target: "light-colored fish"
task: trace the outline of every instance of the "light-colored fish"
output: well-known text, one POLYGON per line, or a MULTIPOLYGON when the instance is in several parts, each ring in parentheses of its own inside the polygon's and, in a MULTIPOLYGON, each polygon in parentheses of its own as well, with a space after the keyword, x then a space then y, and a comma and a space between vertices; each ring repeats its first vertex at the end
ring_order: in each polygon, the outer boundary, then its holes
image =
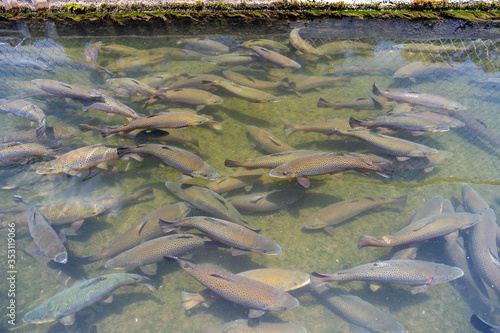
POLYGON ((34 204, 18 195, 14 195, 14 201, 25 205, 28 225, 30 234, 41 253, 53 261, 64 264, 66 263, 68 259, 67 250, 63 244, 64 236, 61 239, 51 226, 49 222, 42 214, 34 204))
POLYGON ((160 55, 163 57, 163 61, 180 61, 195 60, 199 60, 207 54, 198 52, 194 50, 188 50, 179 48, 169 47, 161 47, 155 48, 149 50, 150 55, 160 55))
POLYGON ((64 173, 73 176, 82 176, 85 171, 95 166, 102 169, 107 169, 106 161, 109 161, 118 159, 117 149, 99 144, 97 145, 82 147, 71 151, 62 155, 51 161, 44 163, 36 170, 36 173, 49 175, 51 174, 64 173))
POLYGON ((341 109, 347 108, 348 109, 352 109, 357 111, 362 110, 382 110, 384 107, 384 103, 380 100, 379 100, 374 97, 370 96, 370 97, 359 98, 354 100, 345 100, 332 102, 328 102, 322 98, 318 99, 317 107, 322 108, 332 108, 336 110, 341 109))
POLYGON ((300 68, 302 67, 299 63, 277 52, 268 49, 263 47, 254 45, 254 46, 247 47, 251 49, 255 52, 261 57, 265 60, 274 64, 280 67, 287 68, 300 68))
POLYGON ((414 222, 390 235, 383 236, 380 240, 373 237, 364 235, 359 238, 358 243, 358 248, 369 246, 389 247, 401 245, 417 243, 426 240, 446 235, 450 233, 472 227, 478 223, 481 219, 481 215, 466 213, 448 213, 432 215, 414 222))
POLYGON ((295 150, 294 148, 277 138, 273 135, 266 131, 255 126, 247 125, 246 127, 248 135, 253 143, 261 149, 271 154, 276 153, 295 150))
POLYGON ((220 125, 210 119, 210 118, 193 113, 183 112, 166 112, 164 113, 160 113, 132 120, 125 124, 113 127, 105 125, 101 125, 101 134, 104 138, 109 137, 121 132, 128 133, 134 130, 151 130, 165 128, 165 129, 172 128, 182 128, 201 125, 207 123, 215 127, 220 128, 220 125))
POLYGON ((201 75, 192 76, 179 80, 167 86, 162 88, 161 91, 170 90, 174 90, 186 88, 194 88, 203 87, 205 84, 202 82, 209 81, 215 81, 224 80, 224 77, 218 75, 210 74, 199 74, 201 75))
POLYGON ((314 132, 328 135, 337 129, 351 129, 349 122, 349 119, 331 119, 324 121, 318 121, 309 123, 305 123, 300 125, 286 124, 284 126, 284 131, 285 137, 289 136, 295 132, 299 131, 310 132, 314 132))
POLYGON ((241 46, 242 47, 250 48, 252 46, 261 46, 268 49, 276 51, 276 52, 285 53, 290 51, 289 47, 283 43, 268 39, 256 39, 252 40, 249 40, 242 43, 241 46))
POLYGON ((244 66, 260 62, 261 58, 255 55, 235 54, 222 54, 224 55, 212 56, 206 56, 201 58, 201 62, 202 61, 220 66, 244 66))
POLYGON ((445 44, 439 43, 435 44, 429 43, 409 43, 393 45, 393 49, 405 50, 405 51, 417 53, 429 53, 436 54, 440 53, 455 54, 460 54, 468 51, 476 45, 472 42, 465 42, 459 44, 459 46, 452 44, 445 44))
POLYGON ((265 92, 257 89, 244 86, 225 79, 221 81, 206 81, 206 84, 210 84, 224 89, 233 94, 237 97, 245 100, 251 103, 262 103, 279 102, 280 98, 271 94, 265 92))
POLYGON ((195 89, 177 89, 173 90, 168 90, 163 92, 163 97, 168 101, 196 106, 196 110, 199 111, 203 108, 208 105, 216 105, 224 103, 224 99, 207 91, 203 90, 195 89))
POLYGON ((241 188, 245 188, 246 192, 250 191, 253 186, 252 184, 261 178, 263 174, 263 170, 243 170, 235 172, 228 176, 224 177, 220 177, 216 180, 207 184, 206 187, 211 190, 217 193, 224 193, 241 188))
POLYGON ((176 234, 155 238, 151 240, 145 241, 138 245, 119 254, 106 262, 105 268, 112 269, 127 268, 139 266, 142 272, 149 275, 156 275, 157 269, 157 262, 163 261, 163 256, 182 256, 190 254, 195 251, 204 247, 207 242, 197 235, 189 234, 176 234))
POLYGON ((148 53, 141 56, 132 56, 121 58, 105 67, 108 70, 114 73, 119 73, 143 70, 146 68, 149 68, 158 64, 164 61, 164 57, 161 55, 152 55, 148 53))
POLYGON ((96 102, 92 101, 89 103, 83 103, 86 104, 82 108, 83 111, 87 111, 88 109, 92 109, 101 111, 105 112, 109 114, 115 114, 122 115, 128 118, 133 119, 138 119, 146 116, 139 114, 131 108, 124 104, 109 96, 103 95, 102 101, 98 101, 96 102))
MULTIPOLYGON (((457 119, 441 113, 429 111, 421 110, 414 110, 416 111, 403 112, 400 114, 406 114, 418 116, 433 119, 440 122, 447 124, 450 128, 460 128, 464 126, 465 126, 465 124, 459 120, 457 119)), ((391 111, 395 114, 397 112, 391 111)))
POLYGON ((206 188, 194 185, 180 183, 178 182, 166 182, 165 185, 173 194, 200 210, 204 211, 217 218, 227 220, 246 226, 247 222, 243 218, 239 212, 224 198, 218 194, 206 188))
POLYGON ((212 40, 208 39, 190 38, 185 38, 178 41, 177 44, 183 45, 183 47, 187 49, 192 50, 199 52, 213 54, 224 54, 229 53, 229 47, 219 42, 212 40))
POLYGON ((276 89, 280 87, 284 87, 285 88, 289 87, 289 82, 288 78, 284 78, 280 80, 276 81, 269 81, 259 80, 253 77, 243 75, 239 73, 225 70, 227 71, 223 71, 223 75, 229 80, 241 85, 261 90, 271 90, 276 89))
POLYGON ((46 116, 43 110, 36 105, 24 100, 9 100, 4 102, 0 102, 0 108, 6 112, 10 115, 14 115, 19 116, 38 123, 38 127, 36 128, 37 138, 40 138, 44 133, 47 127, 46 120, 46 116))
POLYGON ((5 147, 0 147, 0 166, 4 166, 9 165, 14 163, 18 163, 39 156, 53 156, 57 154, 57 151, 47 148, 37 143, 28 143, 24 144, 16 143, 7 143, 5 147))
POLYGON ((369 197, 352 199, 339 202, 329 205, 323 208, 316 213, 310 216, 304 223, 304 228, 309 229, 323 229, 330 234, 333 234, 334 230, 333 226, 337 225, 362 213, 376 209, 386 205, 394 205, 400 208, 404 208, 407 200, 407 195, 395 198, 389 198, 381 197, 375 198, 369 197))
POLYGON ((425 292, 428 285, 431 285, 448 282, 463 276, 464 272, 459 268, 431 262, 418 260, 388 260, 374 262, 339 271, 332 274, 311 273, 311 286, 319 286, 331 281, 363 281, 402 284, 411 286, 411 293, 414 294, 425 292))
POLYGON ((203 285, 220 296, 234 303, 250 308, 249 317, 254 318, 260 317, 267 311, 286 310, 295 308, 299 305, 299 301, 286 292, 262 282, 249 278, 224 271, 208 267, 200 266, 172 257, 165 257, 165 259, 174 260, 178 263, 183 270, 203 285))
POLYGON ((420 80, 426 80, 433 79, 431 80, 443 79, 451 75, 457 75, 462 74, 470 70, 476 70, 480 68, 471 64, 457 63, 452 64, 445 62, 432 62, 416 61, 403 66, 394 73, 393 77, 397 79, 408 79, 413 82, 420 80))
POLYGON ((195 229, 202 232, 210 238, 231 247, 233 256, 242 255, 248 252, 252 252, 270 255, 276 255, 282 253, 280 248, 277 244, 253 231, 244 226, 228 221, 210 217, 198 216, 187 217, 174 221, 167 221, 160 218, 160 226, 164 232, 169 232, 176 228, 187 229, 195 229))
POLYGON ((300 30, 303 28, 296 28, 291 31, 289 36, 289 40, 292 46, 296 48, 299 51, 304 54, 310 54, 318 56, 322 55, 322 53, 316 48, 300 37, 300 30))
POLYGON ((183 173, 182 181, 194 177, 213 180, 218 178, 218 174, 214 168, 209 165, 205 162, 197 155, 185 150, 171 146, 156 144, 144 144, 134 147, 117 147, 117 153, 119 158, 123 158, 134 154, 142 156, 146 155, 150 155, 160 159, 162 163, 175 169, 183 173))
POLYGON ((280 210, 282 211, 286 209, 286 207, 294 203, 300 199, 304 193, 304 191, 299 189, 284 189, 280 190, 277 190, 265 192, 254 193, 230 197, 228 200, 236 209, 255 212, 264 212, 280 210))
POLYGON ((302 156, 318 153, 318 151, 312 150, 293 150, 291 151, 276 153, 255 158, 249 159, 243 161, 239 161, 228 159, 225 160, 224 165, 227 167, 243 167, 247 169, 257 169, 261 168, 268 169, 274 169, 280 165, 302 156))
POLYGON ((303 75, 299 75, 291 79, 289 85, 288 90, 293 91, 299 96, 301 96, 301 92, 308 90, 315 89, 325 86, 334 86, 339 84, 343 82, 350 81, 350 78, 345 76, 315 76, 303 75))
POLYGON ((337 55, 353 53, 356 54, 365 54, 374 51, 374 46, 370 44, 361 42, 349 41, 336 41, 334 42, 330 42, 322 45, 317 48, 319 52, 320 52, 324 55, 337 55))
POLYGON ((388 99, 410 104, 411 105, 418 105, 435 109, 440 109, 450 111, 454 111, 461 112, 466 110, 465 106, 455 101, 449 99, 445 97, 433 94, 417 92, 405 90, 390 90, 382 91, 374 84, 372 90, 373 94, 378 96, 382 96, 388 99))
POLYGON ((289 162, 283 164, 271 170, 269 175, 273 177, 284 178, 296 178, 300 184, 307 188, 310 186, 310 180, 306 177, 327 174, 333 175, 344 171, 354 170, 365 173, 369 171, 373 171, 382 176, 387 178, 392 175, 392 169, 389 163, 373 163, 369 160, 364 160, 357 157, 340 153, 332 153, 320 152, 318 153, 299 157, 289 162))
POLYGON ((456 111, 450 111, 451 116, 460 120, 465 124, 465 129, 469 132, 471 136, 471 140, 475 141, 477 137, 481 138, 490 144, 495 147, 500 147, 500 135, 493 130, 492 128, 487 126, 484 122, 477 118, 471 113, 465 110, 456 111))
POLYGON ((55 80, 39 79, 35 79, 30 82, 42 90, 53 95, 66 98, 87 99, 94 100, 96 99, 102 101, 102 94, 100 91, 79 85, 70 84, 55 80))
POLYGON ((115 273, 97 277, 84 281, 58 293, 33 309, 24 315, 23 322, 39 324, 58 320, 65 325, 73 325, 75 318, 75 313, 88 306, 100 300, 107 298, 113 291, 122 286, 130 284, 141 283, 145 284, 150 290, 155 291, 156 287, 151 279, 136 274, 122 273, 115 273))
POLYGON ((119 90, 131 91, 136 93, 139 95, 141 94, 154 95, 158 96, 163 94, 155 89, 144 83, 136 79, 130 78, 112 78, 105 81, 111 86, 119 90))

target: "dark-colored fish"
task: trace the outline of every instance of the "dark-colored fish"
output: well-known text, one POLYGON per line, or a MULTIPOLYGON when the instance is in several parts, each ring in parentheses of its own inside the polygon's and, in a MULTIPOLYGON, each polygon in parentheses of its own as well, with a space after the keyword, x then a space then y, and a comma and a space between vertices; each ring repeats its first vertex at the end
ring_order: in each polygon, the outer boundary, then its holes
POLYGON ((218 178, 218 174, 214 168, 209 165, 205 162, 197 155, 185 150, 171 146, 156 144, 144 144, 134 147, 121 147, 117 148, 117 153, 120 158, 133 154, 144 156, 145 155, 150 155, 160 159, 162 163, 175 169, 183 173, 182 180, 194 177, 213 180, 218 178))
POLYGON ((448 213, 432 215, 414 222, 391 235, 383 236, 380 240, 373 237, 364 235, 359 238, 358 243, 358 248, 369 246, 389 247, 401 245, 417 243, 426 240, 446 235, 455 231, 470 228, 477 224, 481 219, 481 215, 466 213, 448 213))
POLYGON ((319 133, 327 135, 333 131, 337 129, 343 129, 347 130, 352 128, 349 123, 349 119, 329 119, 331 120, 313 122, 309 123, 305 123, 300 125, 286 124, 284 126, 284 133, 286 138, 296 131, 313 132, 319 133))
POLYGON ((352 199, 339 202, 326 206, 308 218, 304 223, 304 228, 309 229, 319 229, 324 228, 329 234, 333 234, 334 230, 333 226, 337 225, 351 218, 368 211, 373 210, 382 206, 392 204, 400 208, 406 207, 407 195, 395 198, 387 198, 383 197, 375 198, 369 197, 352 199))
POLYGON ((410 285, 412 294, 420 293, 426 291, 428 285, 443 283, 448 282, 463 276, 464 272, 459 268, 436 263, 418 260, 388 260, 384 261, 379 261, 361 265, 331 274, 311 273, 311 285, 315 286, 324 284, 331 281, 363 281, 400 284, 410 285))
POLYGON ((319 99, 317 105, 318 108, 332 108, 336 110, 341 109, 352 109, 357 111, 362 110, 382 110, 384 107, 384 103, 378 100, 374 97, 370 96, 371 97, 366 97, 360 98, 353 100, 346 100, 331 102, 326 101, 322 98, 319 99))
POLYGON ((239 161, 228 159, 225 160, 224 165, 227 167, 243 167, 247 169, 257 169, 261 168, 268 169, 273 169, 279 166, 296 158, 307 155, 314 154, 318 153, 318 151, 312 150, 293 150, 291 151, 276 153, 255 158, 249 159, 243 161, 239 161))
POLYGON ((273 135, 266 131, 255 126, 247 125, 246 127, 248 135, 254 144, 263 150, 270 154, 282 152, 296 150, 294 148, 277 138, 273 135))
POLYGON ((310 186, 310 180, 306 177, 311 176, 328 174, 332 175, 345 171, 353 170, 365 173, 369 171, 373 171, 382 176, 387 178, 392 175, 392 169, 389 163, 373 163, 369 160, 365 160, 352 156, 340 153, 331 153, 322 152, 318 153, 299 157, 289 162, 283 164, 271 170, 269 175, 273 177, 284 178, 289 178, 296 177, 300 184, 307 188, 310 186))
POLYGON ((186 217, 176 221, 166 221, 160 218, 160 226, 164 232, 169 232, 176 228, 187 229, 195 229, 205 234, 210 238, 231 247, 233 256, 242 255, 248 252, 252 252, 271 255, 276 255, 282 253, 280 248, 277 244, 253 231, 244 226, 228 221, 210 217, 196 216, 194 217, 186 217))
POLYGON ((43 110, 36 105, 31 103, 27 101, 18 99, 19 100, 10 100, 0 103, 0 109, 4 110, 10 115, 14 115, 19 116, 38 123, 38 127, 36 128, 37 138, 40 138, 44 133, 47 127, 46 120, 46 116, 43 110))
POLYGON ((14 201, 25 205, 26 209, 26 213, 29 230, 31 236, 41 252, 50 259, 59 263, 66 263, 68 259, 67 251, 63 244, 64 239, 61 240, 50 224, 34 204, 18 195, 14 195, 14 201))
POLYGON ((156 238, 151 240, 145 241, 138 245, 119 254, 106 262, 105 267, 109 269, 116 268, 126 268, 139 266, 142 272, 149 275, 155 275, 157 271, 157 262, 162 261, 164 256, 182 256, 190 254, 195 251, 204 247, 207 242, 197 235, 189 234, 175 234, 156 238))
POLYGON ((243 218, 239 212, 224 198, 218 194, 206 188, 194 185, 175 182, 166 182, 165 185, 172 193, 181 199, 186 201, 198 209, 204 211, 217 218, 227 220, 246 226, 247 222, 243 218))
POLYGON ((281 190, 276 190, 235 196, 228 198, 229 201, 236 209, 254 212, 266 212, 286 209, 286 207, 294 203, 300 199, 305 192, 304 190, 298 189, 283 189, 281 190))
POLYGON ((299 305, 299 301, 286 292, 259 281, 220 270, 208 267, 200 266, 172 257, 165 257, 165 259, 174 260, 178 263, 183 270, 203 285, 220 296, 234 303, 250 308, 249 317, 254 318, 260 317, 267 311, 272 311, 293 309, 299 305))
POLYGON ((313 291, 323 302, 327 303, 328 307, 351 325, 351 331, 353 331, 353 327, 360 327, 371 332, 382 332, 403 333, 404 329, 402 325, 392 317, 375 306, 368 302, 339 288, 335 288, 328 285, 322 286, 313 286, 313 291))
POLYGON ((60 292, 36 307, 24 315, 23 321, 27 323, 44 323, 59 320, 65 325, 72 325, 75 319, 74 314, 78 311, 98 301, 106 298, 111 293, 118 288, 125 285, 139 283, 145 284, 150 290, 155 291, 156 287, 151 279, 136 274, 120 273, 114 273, 93 278, 82 282, 60 292))

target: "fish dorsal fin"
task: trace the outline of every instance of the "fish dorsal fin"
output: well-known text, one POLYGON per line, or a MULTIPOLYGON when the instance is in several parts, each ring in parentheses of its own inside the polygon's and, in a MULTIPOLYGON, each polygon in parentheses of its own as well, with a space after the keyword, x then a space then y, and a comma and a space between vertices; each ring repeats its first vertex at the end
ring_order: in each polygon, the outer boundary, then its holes
POLYGON ((59 321, 61 324, 66 326, 73 325, 73 324, 75 321, 75 313, 73 313, 69 315, 61 318, 60 317, 59 321))
POLYGON ((249 318, 256 318, 260 317, 265 314, 265 312, 264 310, 250 309, 249 312, 249 318))
POLYGON ((411 231, 415 232, 418 231, 423 228, 434 222, 433 220, 429 219, 427 222, 427 223, 420 225, 416 228, 411 231))
POLYGON ((268 137, 271 142, 277 146, 281 146, 281 143, 277 142, 273 137, 270 136, 268 137))
POLYGON ((102 281, 106 280, 106 277, 99 277, 95 279, 87 282, 79 289, 83 289, 95 284, 96 284, 102 281))
POLYGON ((230 277, 226 277, 216 274, 210 274, 210 276, 215 278, 224 280, 231 283, 240 283, 237 280, 229 278, 230 277))
POLYGON ((157 271, 157 265, 156 263, 153 263, 149 264, 140 266, 140 268, 142 272, 148 275, 156 275, 157 271))
POLYGON ((426 291, 427 287, 427 285, 423 284, 425 285, 417 285, 411 286, 411 294, 413 294, 422 293, 426 291))

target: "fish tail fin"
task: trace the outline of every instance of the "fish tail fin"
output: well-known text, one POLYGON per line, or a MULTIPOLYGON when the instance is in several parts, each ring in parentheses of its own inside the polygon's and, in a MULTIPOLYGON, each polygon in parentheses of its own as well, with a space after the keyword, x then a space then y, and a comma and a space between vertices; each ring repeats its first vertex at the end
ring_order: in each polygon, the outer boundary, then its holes
POLYGON ((403 195, 405 196, 401 196, 395 199, 394 205, 395 205, 400 208, 404 208, 406 206, 407 200, 407 195, 403 195))
POLYGON ((149 278, 144 276, 138 275, 136 279, 137 281, 137 283, 142 283, 146 285, 151 291, 156 291, 157 289, 157 288, 154 282, 149 278))
POLYGON ((385 106, 376 99, 372 97, 371 98, 374 104, 375 109, 378 110, 382 110, 384 107, 385 106))
POLYGON ((25 203, 25 199, 24 199, 19 195, 15 195, 14 194, 13 199, 16 203, 25 203))
POLYGON ((281 86, 287 88, 291 87, 290 86, 290 82, 288 78, 283 78, 280 82, 281 86))
POLYGON ((215 121, 211 120, 207 122, 208 124, 209 125, 216 130, 222 130, 222 125, 219 123, 215 121))
POLYGON ((372 92, 373 94, 378 96, 381 95, 381 91, 379 89, 374 82, 372 89, 372 92))
POLYGON ((227 167, 239 167, 241 166, 241 162, 235 160, 227 159, 224 161, 224 165, 227 167))
POLYGON ((285 124, 284 127, 284 133, 285 137, 287 137, 291 135, 294 131, 295 125, 291 124, 285 124))
POLYGON ((320 108, 326 108, 330 107, 330 104, 332 104, 328 102, 322 98, 319 98, 318 102, 317 103, 317 107, 320 108))
POLYGON ((349 120, 349 125, 350 125, 352 129, 362 128, 364 123, 363 121, 355 118, 351 116, 349 120))
POLYGON ((115 133, 111 133, 112 127, 106 125, 102 125, 100 131, 103 138, 106 138, 114 135, 115 133))
POLYGON ((321 274, 316 272, 314 272, 310 274, 310 282, 313 287, 317 287, 321 286, 330 281, 329 276, 325 274, 321 274))
POLYGON ((380 241, 373 237, 371 236, 363 235, 359 237, 358 244, 358 249, 361 249, 362 247, 369 246, 381 246, 380 243, 380 241))
POLYGON ((81 132, 87 132, 93 130, 92 126, 91 126, 87 124, 79 124, 78 127, 81 132))
POLYGON ((197 293, 190 293, 182 291, 181 292, 181 304, 184 309, 185 310, 189 310, 194 307, 202 303, 206 302, 206 301, 201 294, 197 293))
POLYGON ((176 228, 174 227, 176 226, 172 226, 177 222, 173 221, 168 221, 161 219, 159 219, 159 225, 161 229, 164 233, 168 233, 176 228))
POLYGON ((379 169, 376 173, 386 178, 388 178, 392 176, 393 172, 391 164, 388 162, 382 162, 380 163, 375 163, 375 164, 379 169))
POLYGON ((46 128, 46 125, 42 125, 36 128, 36 137, 37 139, 41 137, 42 137, 45 132, 46 128))
POLYGON ((117 154, 120 159, 124 159, 128 157, 128 156, 132 154, 130 151, 130 149, 133 147, 118 147, 117 150, 117 154))

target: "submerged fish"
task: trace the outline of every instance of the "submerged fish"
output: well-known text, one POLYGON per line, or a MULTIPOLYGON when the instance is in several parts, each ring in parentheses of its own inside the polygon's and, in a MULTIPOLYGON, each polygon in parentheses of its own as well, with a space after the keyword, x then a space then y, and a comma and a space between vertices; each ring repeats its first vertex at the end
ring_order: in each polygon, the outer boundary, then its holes
POLYGON ((271 170, 269 175, 273 177, 284 178, 289 178, 296 177, 300 184, 307 188, 310 186, 310 180, 306 177, 311 176, 328 174, 332 175, 345 171, 353 170, 365 173, 369 171, 373 171, 382 176, 387 178, 392 175, 392 169, 389 163, 372 163, 372 161, 340 153, 332 153, 320 152, 318 153, 299 157, 281 165, 271 170))
POLYGON ((277 322, 273 323, 265 322, 261 323, 257 326, 254 327, 248 320, 242 319, 236 320, 219 325, 210 329, 207 333, 228 333, 232 332, 261 333, 306 333, 307 331, 304 327, 288 322, 277 322))
POLYGON ((481 138, 490 144, 495 147, 500 147, 500 135, 494 131, 491 127, 489 127, 483 122, 477 118, 471 113, 465 110, 461 110, 458 112, 451 111, 450 113, 453 117, 458 119, 465 123, 465 128, 471 135, 471 139, 475 141, 477 137, 481 138))
POLYGON ((102 101, 102 94, 100 91, 96 90, 86 87, 78 85, 74 85, 55 80, 39 79, 35 79, 30 82, 42 90, 53 95, 61 97, 81 99, 100 100, 102 101))
MULTIPOLYGON (((263 268, 261 269, 256 269, 242 272, 237 274, 238 275, 243 276, 266 283, 276 288, 286 291, 298 289, 307 285, 310 283, 310 279, 309 274, 297 271, 294 271, 277 268, 263 268)), ((182 307, 186 310, 188 310, 201 303, 210 303, 218 297, 217 294, 212 293, 210 290, 206 289, 196 294, 195 293, 181 292, 182 307)))
POLYGON ((271 154, 280 152, 289 151, 295 150, 296 149, 282 141, 277 138, 273 135, 266 131, 255 126, 247 125, 246 127, 248 135, 254 144, 266 152, 271 154))
POLYGON ((237 97, 245 100, 251 103, 262 103, 279 102, 280 98, 266 92, 253 88, 244 86, 228 80, 224 79, 225 80, 209 81, 205 81, 206 84, 221 87, 231 93, 237 97))
POLYGON ((350 324, 350 332, 355 331, 355 328, 367 329, 371 332, 383 332, 402 333, 405 331, 402 325, 391 316, 370 303, 339 288, 335 288, 326 284, 325 286, 313 286, 313 291, 322 301, 326 302, 329 308, 350 324))
POLYGON ((293 309, 299 305, 299 301, 286 292, 262 282, 249 278, 224 271, 208 267, 200 266, 172 257, 165 257, 165 259, 174 260, 178 263, 183 270, 203 285, 220 296, 234 303, 250 308, 249 317, 254 318, 260 317, 267 311, 272 311, 293 309))
POLYGON ((374 47, 373 45, 367 43, 351 41, 345 40, 347 41, 337 41, 326 43, 318 47, 318 50, 324 55, 338 55, 348 53, 360 53, 362 54, 373 51, 374 47))
POLYGON ((299 200, 305 192, 305 191, 297 189, 283 189, 281 190, 275 190, 266 192, 254 193, 243 195, 233 196, 228 199, 230 203, 238 209, 247 211, 258 212, 264 212, 280 210, 284 210, 288 206, 299 200))
POLYGON ((31 236, 43 255, 56 262, 65 264, 68 259, 67 251, 64 245, 63 246, 64 236, 62 240, 51 226, 48 220, 42 214, 34 204, 18 195, 14 195, 14 201, 25 205, 26 209, 26 213, 29 231, 31 236))
POLYGON ((65 325, 73 325, 75 318, 75 313, 88 306, 100 300, 107 298, 109 294, 118 288, 125 285, 139 283, 145 284, 150 290, 155 291, 156 287, 151 279, 136 274, 122 273, 115 273, 97 277, 84 281, 58 293, 33 309, 24 315, 23 321, 27 323, 32 323, 39 324, 58 320, 65 325))
POLYGON ((311 285, 316 286, 322 285, 331 281, 362 281, 390 283, 410 285, 412 294, 420 293, 426 291, 428 285, 443 283, 448 282, 463 276, 464 272, 459 268, 436 263, 418 260, 386 260, 365 264, 330 274, 311 273, 311 285))
POLYGON ((134 138, 136 145, 144 144, 150 141, 150 140, 164 142, 178 142, 183 144, 190 143, 198 147, 199 147, 199 140, 196 138, 183 133, 179 130, 174 129, 170 129, 166 131, 158 129, 151 130, 143 130, 136 134, 134 138))
POLYGON ((137 119, 145 116, 138 113, 131 108, 124 104, 109 96, 103 95, 102 97, 102 101, 98 101, 84 102, 84 107, 81 109, 84 111, 91 109, 97 110, 105 112, 109 114, 115 114, 122 115, 128 118, 137 119))
POLYGON ((345 100, 332 102, 328 102, 322 98, 319 99, 317 105, 318 108, 332 108, 336 110, 341 109, 352 109, 357 111, 362 110, 382 110, 384 107, 384 102, 378 100, 374 97, 370 96, 371 97, 365 97, 352 100, 345 100))
POLYGON ((185 38, 178 41, 177 44, 183 45, 186 49, 213 54, 224 54, 229 53, 229 47, 217 41, 206 38, 207 39, 191 38, 185 38))
POLYGON ((301 38, 299 33, 302 28, 296 28, 291 31, 289 36, 289 40, 293 47, 294 47, 299 51, 304 54, 312 54, 318 56, 322 55, 322 53, 316 48, 310 44, 302 38, 301 38))
POLYGON ((351 218, 363 213, 380 207, 386 205, 392 204, 400 208, 406 207, 407 195, 396 198, 386 198, 382 197, 376 198, 369 197, 352 199, 339 202, 326 206, 319 211, 308 218, 304 223, 304 228, 309 229, 320 229, 324 228, 329 234, 333 234, 334 230, 333 226, 337 225, 351 218))
POLYGON ((197 155, 185 150, 171 146, 156 144, 143 144, 135 147, 117 147, 117 153, 119 158, 123 158, 129 155, 134 154, 142 156, 146 155, 150 155, 160 159, 162 163, 175 169, 183 173, 182 180, 186 180, 194 177, 213 180, 218 178, 218 174, 214 168, 209 165, 205 162, 197 155))
POLYGON ((261 61, 261 58, 255 55, 237 54, 222 54, 224 55, 210 56, 201 57, 201 61, 221 66, 236 66, 241 65, 243 66, 253 64, 261 61))
POLYGON ((477 214, 481 214, 490 207, 486 200, 481 197, 469 184, 463 182, 462 187, 462 200, 465 211, 470 213, 477 214))
POLYGON ((243 75, 239 73, 226 70, 222 72, 227 79, 232 81, 238 84, 256 89, 263 90, 269 90, 276 89, 280 87, 285 87, 286 89, 289 85, 289 81, 288 78, 284 78, 278 81, 267 81, 259 80, 253 77, 243 75))
POLYGON ((163 97, 168 101, 179 103, 187 104, 196 106, 196 110, 199 111, 203 108, 208 105, 218 105, 223 103, 224 99, 207 91, 198 89, 176 89, 174 90, 168 90, 163 92, 163 97))
POLYGON ((261 57, 265 60, 274 64, 280 67, 289 68, 300 68, 302 67, 299 63, 277 52, 268 49, 261 46, 254 45, 248 47, 258 54, 261 57))
POLYGON ((105 162, 118 159, 117 149, 112 147, 108 147, 98 143, 97 145, 82 147, 61 155, 54 160, 48 162, 39 167, 35 173, 48 175, 52 174, 63 173, 73 176, 82 176, 84 172, 95 166, 103 169, 107 169, 107 166, 105 162))
POLYGON ((36 143, 27 143, 23 144, 19 143, 7 143, 5 147, 0 147, 0 166, 4 166, 17 162, 25 160, 38 156, 53 156, 57 154, 57 151, 52 150, 41 145, 36 143))
POLYGON ((181 199, 186 201, 198 209, 204 211, 217 218, 227 220, 246 226, 247 222, 243 218, 236 208, 230 204, 227 200, 218 194, 206 188, 194 185, 175 182, 166 182, 165 185, 172 193, 181 199))
POLYGON ((414 222, 390 235, 383 236, 380 240, 373 237, 364 235, 359 238, 358 243, 358 249, 367 246, 389 247, 407 244, 411 244, 446 235, 455 231, 470 228, 477 224, 481 219, 481 215, 466 213, 448 213, 444 214, 437 214, 426 217, 414 222))
POLYGON ((105 267, 109 269, 126 268, 139 266, 142 272, 149 275, 155 275, 157 271, 157 262, 162 261, 164 256, 182 256, 187 255, 198 249, 204 248, 207 242, 197 235, 189 234, 175 234, 152 239, 144 242, 119 254, 106 262, 105 267))
POLYGON ((113 87, 119 90, 123 90, 130 91, 134 92, 140 95, 140 94, 157 95, 157 96, 162 94, 153 88, 146 84, 136 79, 130 78, 114 78, 112 79, 107 79, 106 82, 113 87))
POLYGON ((330 119, 330 120, 305 123, 300 125, 286 124, 284 126, 284 133, 286 138, 295 132, 299 131, 310 132, 314 132, 328 135, 337 129, 343 129, 347 130, 352 128, 349 123, 349 119, 330 119))
POLYGON ((0 143, 9 143, 13 142, 26 143, 38 143, 46 141, 56 141, 69 138, 75 135, 77 131, 72 127, 60 126, 62 127, 56 126, 58 127, 46 127, 45 133, 41 137, 37 137, 37 130, 33 129, 18 131, 0 137, 0 143))
POLYGON ((40 138, 44 133, 47 127, 46 120, 46 116, 43 110, 34 104, 27 101, 18 99, 19 100, 9 100, 4 102, 0 102, 0 109, 4 110, 10 115, 14 115, 22 117, 38 123, 38 127, 36 128, 37 138, 40 138))
POLYGON ((437 95, 404 90, 391 90, 381 91, 374 83, 373 88, 373 94, 378 96, 382 96, 388 99, 410 104, 411 105, 418 105, 435 109, 441 109, 451 111, 462 111, 467 110, 465 106, 459 103, 444 97, 437 95))
POLYGON ((261 168, 268 169, 274 169, 280 165, 302 156, 319 153, 318 151, 312 150, 292 150, 263 156, 242 161, 239 161, 228 159, 225 160, 224 165, 227 167, 243 167, 247 169, 257 169, 261 168))
POLYGON ((281 249, 277 244, 253 231, 244 226, 228 221, 211 217, 195 216, 193 217, 186 217, 176 221, 166 221, 160 218, 160 226, 164 232, 169 232, 176 228, 187 229, 195 229, 200 231, 212 239, 231 247, 233 256, 242 255, 248 252, 252 252, 270 255, 282 254, 281 249))
POLYGON ((340 82, 350 81, 350 77, 338 76, 315 76, 303 75, 299 75, 289 83, 289 90, 295 92, 299 96, 301 96, 301 92, 312 89, 317 89, 324 86, 329 86, 336 85, 340 82))
POLYGON ((266 39, 252 39, 254 40, 249 40, 242 43, 241 42, 241 47, 244 47, 249 48, 252 46, 261 46, 266 48, 272 50, 283 53, 289 52, 290 50, 288 46, 280 42, 274 40, 266 39))
POLYGON ((254 182, 261 178, 263 174, 263 170, 245 170, 241 171, 237 171, 226 177, 220 177, 216 180, 206 185, 207 188, 217 193, 223 193, 231 191, 236 189, 243 188, 248 192, 252 187, 254 182))

